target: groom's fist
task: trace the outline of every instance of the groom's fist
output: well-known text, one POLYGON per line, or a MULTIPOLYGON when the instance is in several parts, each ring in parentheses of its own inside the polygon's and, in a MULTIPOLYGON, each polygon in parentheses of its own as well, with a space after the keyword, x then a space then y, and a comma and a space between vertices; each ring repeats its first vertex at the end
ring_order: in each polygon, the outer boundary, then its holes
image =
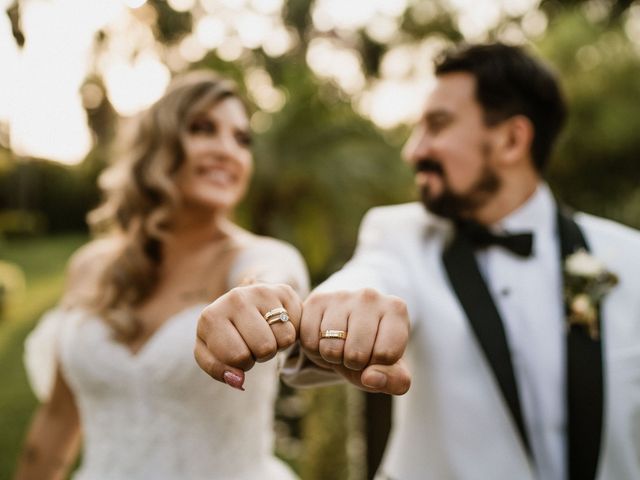
POLYGON ((250 369, 256 361, 261 362, 266 361, 274 357, 278 351, 288 348, 296 342, 302 308, 301 299, 289 285, 259 284, 234 288, 203 309, 198 322, 196 344, 194 353, 198 365, 213 378, 226 383, 241 390, 244 382, 244 372, 250 369))
POLYGON ((404 394, 410 386, 410 376, 401 359, 409 338, 409 323, 406 305, 400 298, 382 294, 370 288, 356 291, 343 291, 327 293, 312 293, 305 302, 300 327, 300 342, 303 350, 308 357, 319 366, 332 369, 359 387, 371 391, 377 391, 395 394, 404 394))

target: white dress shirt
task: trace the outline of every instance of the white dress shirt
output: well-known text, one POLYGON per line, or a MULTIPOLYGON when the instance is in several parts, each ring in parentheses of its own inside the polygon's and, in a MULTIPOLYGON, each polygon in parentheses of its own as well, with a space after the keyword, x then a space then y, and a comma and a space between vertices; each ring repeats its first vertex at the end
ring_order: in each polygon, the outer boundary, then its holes
POLYGON ((550 190, 545 184, 541 184, 526 203, 491 229, 513 233, 531 231, 534 235, 533 252, 530 258, 522 258, 499 246, 493 246, 477 252, 478 262, 502 319, 509 345, 525 423, 533 452, 538 478, 545 480, 564 480, 566 467, 565 444, 566 415, 565 408, 565 352, 564 309, 562 295, 562 275, 559 246, 556 233, 557 226, 556 205, 550 190))

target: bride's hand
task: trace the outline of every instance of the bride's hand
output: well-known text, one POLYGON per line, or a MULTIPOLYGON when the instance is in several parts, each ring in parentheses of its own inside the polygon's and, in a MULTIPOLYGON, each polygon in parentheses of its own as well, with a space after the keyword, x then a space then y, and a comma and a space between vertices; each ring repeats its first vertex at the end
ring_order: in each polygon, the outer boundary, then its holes
POLYGON ((264 362, 274 357, 278 351, 288 348, 296 342, 302 309, 302 303, 297 293, 289 285, 255 284, 248 286, 236 287, 220 297, 203 310, 198 321, 196 344, 194 354, 198 365, 212 377, 233 387, 243 390, 244 372, 252 368, 255 362, 264 362))

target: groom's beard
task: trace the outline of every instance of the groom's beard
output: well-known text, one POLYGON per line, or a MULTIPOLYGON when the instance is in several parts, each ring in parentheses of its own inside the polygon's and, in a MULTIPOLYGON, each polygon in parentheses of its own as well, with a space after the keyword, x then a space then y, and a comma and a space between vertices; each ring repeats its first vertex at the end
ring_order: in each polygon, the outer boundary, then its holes
POLYGON ((443 189, 441 194, 436 196, 431 195, 428 185, 424 185, 420 190, 421 201, 428 211, 441 217, 452 219, 473 218, 475 212, 486 204, 500 188, 502 183, 496 172, 489 166, 490 147, 486 145, 482 147, 484 164, 479 176, 466 194, 458 194, 452 191, 445 172, 439 162, 431 158, 425 158, 418 162, 415 168, 417 172, 428 171, 440 175, 443 183, 443 189))

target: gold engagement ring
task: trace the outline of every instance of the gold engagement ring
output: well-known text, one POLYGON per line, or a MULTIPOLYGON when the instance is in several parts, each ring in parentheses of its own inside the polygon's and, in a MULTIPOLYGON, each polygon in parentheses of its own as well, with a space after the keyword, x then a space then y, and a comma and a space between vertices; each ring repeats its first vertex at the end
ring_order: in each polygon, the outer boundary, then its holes
POLYGON ((264 316, 265 319, 270 326, 277 322, 285 322, 289 321, 289 315, 286 309, 282 307, 278 307, 271 310, 267 312, 264 316))

